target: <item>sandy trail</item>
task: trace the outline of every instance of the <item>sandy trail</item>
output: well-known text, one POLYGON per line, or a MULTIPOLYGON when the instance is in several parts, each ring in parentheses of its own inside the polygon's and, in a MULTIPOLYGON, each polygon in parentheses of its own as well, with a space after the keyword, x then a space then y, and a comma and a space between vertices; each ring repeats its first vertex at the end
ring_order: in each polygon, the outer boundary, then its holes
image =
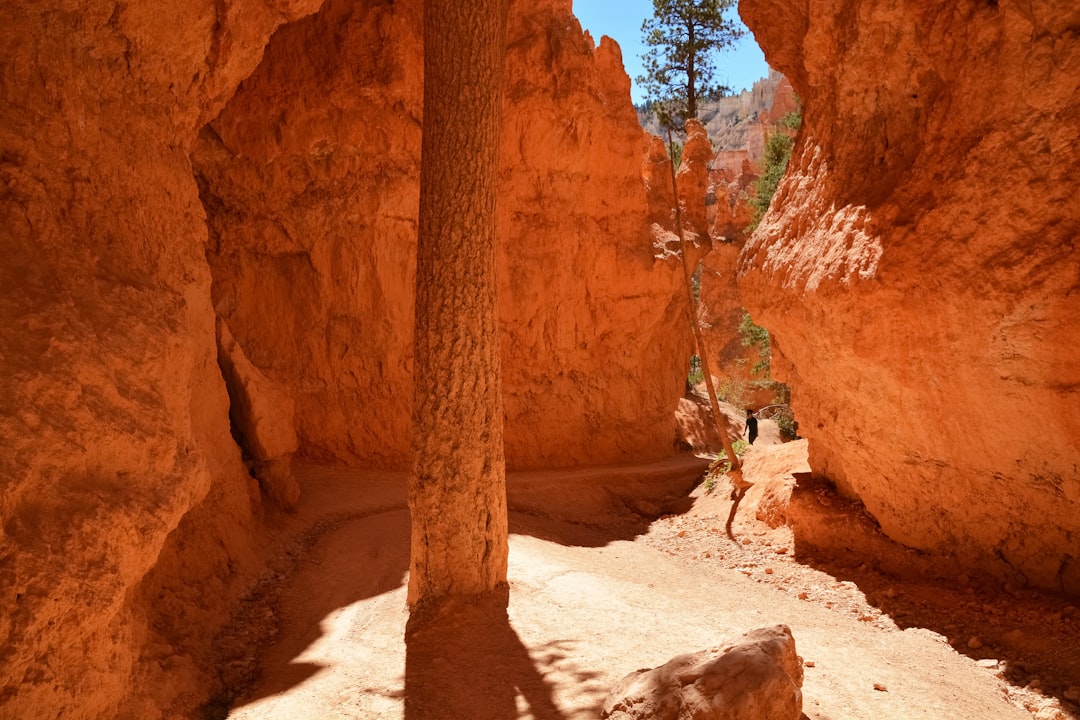
POLYGON ((805 661, 804 712, 809 720, 1030 719, 1032 715, 1009 701, 1004 682, 949 646, 941 635, 918 628, 902 630, 889 623, 868 623, 853 614, 806 601, 730 569, 673 556, 643 541, 649 524, 623 511, 629 501, 605 484, 613 476, 623 485, 654 482, 669 489, 691 487, 701 465, 689 461, 641 469, 600 469, 572 474, 536 473, 510 477, 511 505, 528 511, 512 513, 509 612, 473 605, 412 629, 406 640, 405 584, 408 562, 408 522, 402 477, 309 469, 304 478, 307 497, 297 527, 324 519, 322 529, 265 598, 266 611, 253 615, 278 624, 277 641, 261 655, 262 679, 236 702, 227 717, 236 720, 419 718, 573 720, 595 718, 610 686, 630 671, 661 664, 677 654, 703 649, 753 628, 778 623, 790 625, 805 661), (578 517, 597 512, 598 504, 607 503, 613 511, 586 524, 578 517), (540 497, 554 498, 544 514, 540 497))

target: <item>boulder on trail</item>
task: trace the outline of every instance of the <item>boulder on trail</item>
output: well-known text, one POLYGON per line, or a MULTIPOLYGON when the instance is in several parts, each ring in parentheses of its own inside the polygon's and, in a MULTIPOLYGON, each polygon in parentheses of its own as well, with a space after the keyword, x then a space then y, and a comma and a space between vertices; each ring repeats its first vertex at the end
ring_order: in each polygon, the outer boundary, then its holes
POLYGON ((601 718, 612 720, 798 720, 802 713, 802 667, 790 629, 785 624, 753 630, 730 642, 703 651, 678 656, 658 668, 639 670, 629 674, 616 686, 604 704, 601 718))

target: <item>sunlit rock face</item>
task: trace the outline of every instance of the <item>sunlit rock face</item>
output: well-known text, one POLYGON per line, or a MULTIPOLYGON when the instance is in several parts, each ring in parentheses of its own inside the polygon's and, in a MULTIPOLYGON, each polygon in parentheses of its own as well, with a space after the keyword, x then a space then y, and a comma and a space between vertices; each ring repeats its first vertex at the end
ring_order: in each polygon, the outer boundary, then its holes
MULTIPOLYGON (((185 639, 199 631, 190 627, 161 642, 158 613, 176 609, 177 595, 200 582, 207 592, 192 609, 204 619, 220 618, 229 592, 217 581, 244 552, 244 536, 259 503, 229 432, 228 399, 217 363, 203 212, 187 153, 199 127, 214 116, 257 61, 275 27, 314 9, 312 0, 276 1, 273 11, 261 0, 182 0, 160 3, 9 1, 0 7, 0 294, 0 593, 0 715, 19 719, 121 717, 156 718, 170 696, 190 690, 183 677, 185 639), (170 672, 174 675, 162 705, 133 701, 170 672), (199 563, 176 563, 176 551, 189 528, 186 549, 199 563), (154 566, 172 568, 168 578, 146 577, 154 566)), ((179 610, 166 622, 181 625, 192 616, 179 610)))
POLYGON ((505 194, 500 210, 503 235, 501 305, 504 332, 503 365, 507 420, 505 439, 507 463, 512 468, 639 462, 672 455, 675 432, 674 411, 683 390, 692 343, 679 261, 655 259, 641 168, 644 139, 629 99, 630 85, 617 44, 604 37, 596 48, 571 15, 569 1, 533 3, 512 3, 505 87, 504 129, 501 141, 505 194))
MULTIPOLYGON (((422 86, 421 2, 356 3, 331 0, 318 14, 285 28, 274 37, 259 68, 201 136, 194 157, 210 227, 209 259, 214 277, 214 303, 248 357, 270 378, 291 388, 302 456, 312 460, 404 468, 409 456, 415 235, 418 204, 422 86)), ((606 38, 595 48, 564 2, 514 3, 509 26, 501 149, 503 184, 499 212, 506 458, 510 467, 553 467, 654 459, 672 453, 674 412, 690 355, 679 264, 654 260, 641 167, 644 149, 618 47, 606 38)))
POLYGON ((790 79, 804 106, 804 127, 770 213, 742 253, 740 287, 746 307, 774 334, 774 372, 793 385, 801 434, 809 438, 813 470, 834 480, 845 493, 861 498, 887 534, 907 545, 936 553, 955 553, 967 563, 1011 579, 1074 593, 1080 592, 1080 352, 1080 204, 1075 200, 1080 167, 1080 92, 1079 7, 1069 0, 971 2, 943 9, 938 3, 743 0, 740 11, 773 65, 790 79))

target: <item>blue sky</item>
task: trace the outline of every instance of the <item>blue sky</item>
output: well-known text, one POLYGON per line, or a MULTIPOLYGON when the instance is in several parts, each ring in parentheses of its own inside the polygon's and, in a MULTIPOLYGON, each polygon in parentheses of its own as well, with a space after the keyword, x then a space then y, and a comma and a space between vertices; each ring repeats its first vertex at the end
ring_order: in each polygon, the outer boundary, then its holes
MULTIPOLYGON (((644 20, 652 15, 653 4, 651 0, 573 0, 573 10, 584 28, 589 31, 597 44, 602 35, 608 35, 618 42, 622 50, 624 66, 632 81, 643 72, 640 57, 644 49, 641 40, 641 26, 644 20)), ((736 92, 750 88, 755 81, 767 75, 768 69, 763 54, 748 30, 736 48, 722 52, 717 58, 716 80, 733 88, 736 92)), ((644 100, 642 90, 633 82, 632 97, 636 104, 644 100)), ((736 12, 732 8, 731 15, 742 26, 736 12)))

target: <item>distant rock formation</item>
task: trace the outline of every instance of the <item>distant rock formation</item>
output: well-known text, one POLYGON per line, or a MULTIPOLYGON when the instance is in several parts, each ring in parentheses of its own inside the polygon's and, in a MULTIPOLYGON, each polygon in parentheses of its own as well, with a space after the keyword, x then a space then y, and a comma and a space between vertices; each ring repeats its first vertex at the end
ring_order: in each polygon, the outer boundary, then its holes
MULTIPOLYGON (((774 124, 788 112, 797 108, 790 84, 780 72, 770 69, 768 75, 754 83, 751 89, 740 93, 703 102, 699 106, 698 120, 703 124, 716 151, 749 151, 752 163, 758 161, 763 147, 762 128, 774 124)), ((639 122, 646 131, 654 135, 663 136, 664 131, 653 113, 638 109, 637 113, 639 122)))
POLYGON ((765 141, 769 133, 777 132, 777 125, 784 116, 798 109, 796 97, 789 81, 779 73, 771 69, 769 76, 755 83, 752 90, 734 98, 724 98, 719 101, 715 113, 703 119, 715 149, 715 155, 710 166, 711 193, 714 200, 714 212, 711 231, 713 238, 741 244, 752 215, 745 201, 747 194, 752 194, 752 182, 758 178, 763 160, 765 141))
POLYGON ((951 555, 1010 582, 1080 595, 1080 354, 1080 204, 1075 196, 1080 169, 1080 122, 1078 9, 1067 0, 969 3, 942 14, 940 5, 927 0, 879 5, 871 12, 848 12, 832 0, 743 0, 739 10, 772 64, 788 77, 804 104, 804 127, 771 211, 743 250, 739 288, 754 317, 773 333, 774 370, 793 387, 801 434, 810 439, 810 464, 844 493, 861 499, 889 537, 924 552, 951 555))
MULTIPOLYGON (((745 199, 752 183, 758 177, 767 133, 774 131, 778 122, 787 114, 798 109, 797 99, 789 81, 780 73, 770 69, 769 75, 755 83, 751 90, 703 103, 697 120, 704 126, 715 155, 709 165, 709 181, 713 187, 709 190, 708 201, 710 208, 709 234, 713 239, 740 243, 751 218, 745 199)), ((645 130, 652 135, 664 137, 665 133, 653 114, 638 110, 638 118, 645 130)))

